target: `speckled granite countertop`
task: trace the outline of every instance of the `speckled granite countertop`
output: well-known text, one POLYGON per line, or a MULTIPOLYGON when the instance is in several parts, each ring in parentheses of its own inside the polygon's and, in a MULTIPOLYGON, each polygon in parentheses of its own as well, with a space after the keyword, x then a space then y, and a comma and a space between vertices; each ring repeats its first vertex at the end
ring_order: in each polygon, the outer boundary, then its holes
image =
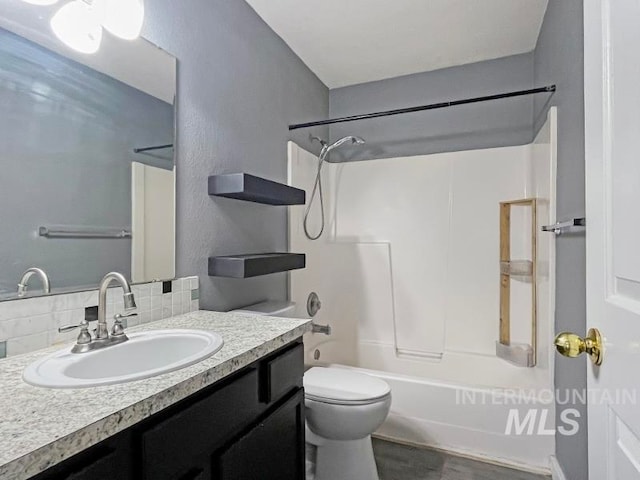
POLYGON ((127 428, 225 377, 301 336, 312 328, 309 320, 303 320, 199 311, 129 329, 130 332, 171 328, 189 328, 215 331, 223 337, 225 344, 219 352, 204 361, 183 369, 148 379, 117 385, 71 390, 41 388, 28 385, 22 379, 22 369, 40 357, 60 349, 60 345, 26 355, 13 357, 0 361, 0 480, 19 480, 28 478, 127 428))

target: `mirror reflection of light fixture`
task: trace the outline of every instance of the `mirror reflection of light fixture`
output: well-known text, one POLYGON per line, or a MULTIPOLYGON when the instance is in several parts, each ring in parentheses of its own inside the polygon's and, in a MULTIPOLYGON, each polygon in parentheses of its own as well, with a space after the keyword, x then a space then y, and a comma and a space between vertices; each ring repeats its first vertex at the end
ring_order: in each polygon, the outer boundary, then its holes
MULTIPOLYGON (((71 48, 82 53, 91 54, 97 52, 101 44, 103 33, 103 27, 112 34, 122 39, 133 40, 139 37, 142 28, 144 17, 144 0, 73 0, 60 8, 51 20, 51 26, 54 32, 61 41, 71 48)), ((47 4, 53 4, 59 0, 23 0, 30 3, 47 4)))
POLYGON ((74 0, 62 7, 52 18, 50 23, 54 32, 61 41, 71 48, 82 53, 91 54, 97 52, 100 46, 102 40, 103 30, 101 24, 102 17, 101 12, 101 0, 74 0))
POLYGON ((105 10, 103 24, 104 28, 117 37, 127 40, 133 40, 139 37, 142 28, 144 17, 144 4, 143 0, 105 0, 105 10))
POLYGON ((58 2, 58 0, 23 0, 24 2, 35 5, 44 6, 48 5, 52 5, 58 2))

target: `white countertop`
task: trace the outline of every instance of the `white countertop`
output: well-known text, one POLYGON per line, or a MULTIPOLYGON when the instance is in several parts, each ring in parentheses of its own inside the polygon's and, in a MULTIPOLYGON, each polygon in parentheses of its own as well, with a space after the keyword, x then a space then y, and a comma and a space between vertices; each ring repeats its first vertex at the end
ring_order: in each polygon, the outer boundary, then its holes
POLYGON ((25 355, 0 360, 0 480, 19 480, 28 478, 133 425, 167 407, 214 383, 299 337, 312 328, 309 320, 199 311, 129 329, 130 332, 172 328, 202 329, 215 331, 223 337, 225 344, 219 352, 204 361, 177 371, 134 382, 117 385, 71 390, 39 388, 25 383, 22 379, 22 370, 38 358, 60 349, 60 345, 25 355))

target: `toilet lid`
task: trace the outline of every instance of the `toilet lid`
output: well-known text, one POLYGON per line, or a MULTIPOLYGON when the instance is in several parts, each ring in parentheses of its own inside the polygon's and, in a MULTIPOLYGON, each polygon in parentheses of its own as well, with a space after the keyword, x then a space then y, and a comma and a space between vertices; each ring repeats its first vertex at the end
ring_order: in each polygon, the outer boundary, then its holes
POLYGON ((306 394, 311 397, 347 402, 362 401, 377 399, 388 395, 391 390, 388 384, 381 379, 362 373, 355 372, 347 369, 318 367, 313 367, 304 373, 304 385, 306 394))

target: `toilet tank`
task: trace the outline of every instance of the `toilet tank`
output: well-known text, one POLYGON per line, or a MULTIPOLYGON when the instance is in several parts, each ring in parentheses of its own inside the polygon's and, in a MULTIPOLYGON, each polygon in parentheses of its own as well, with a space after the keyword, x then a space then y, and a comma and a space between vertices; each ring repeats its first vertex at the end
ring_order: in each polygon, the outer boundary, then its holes
POLYGON ((265 301, 251 305, 236 310, 232 310, 231 313, 269 316, 291 318, 302 318, 301 316, 296 314, 296 305, 294 302, 284 301, 276 301, 268 300, 270 301, 265 301))

